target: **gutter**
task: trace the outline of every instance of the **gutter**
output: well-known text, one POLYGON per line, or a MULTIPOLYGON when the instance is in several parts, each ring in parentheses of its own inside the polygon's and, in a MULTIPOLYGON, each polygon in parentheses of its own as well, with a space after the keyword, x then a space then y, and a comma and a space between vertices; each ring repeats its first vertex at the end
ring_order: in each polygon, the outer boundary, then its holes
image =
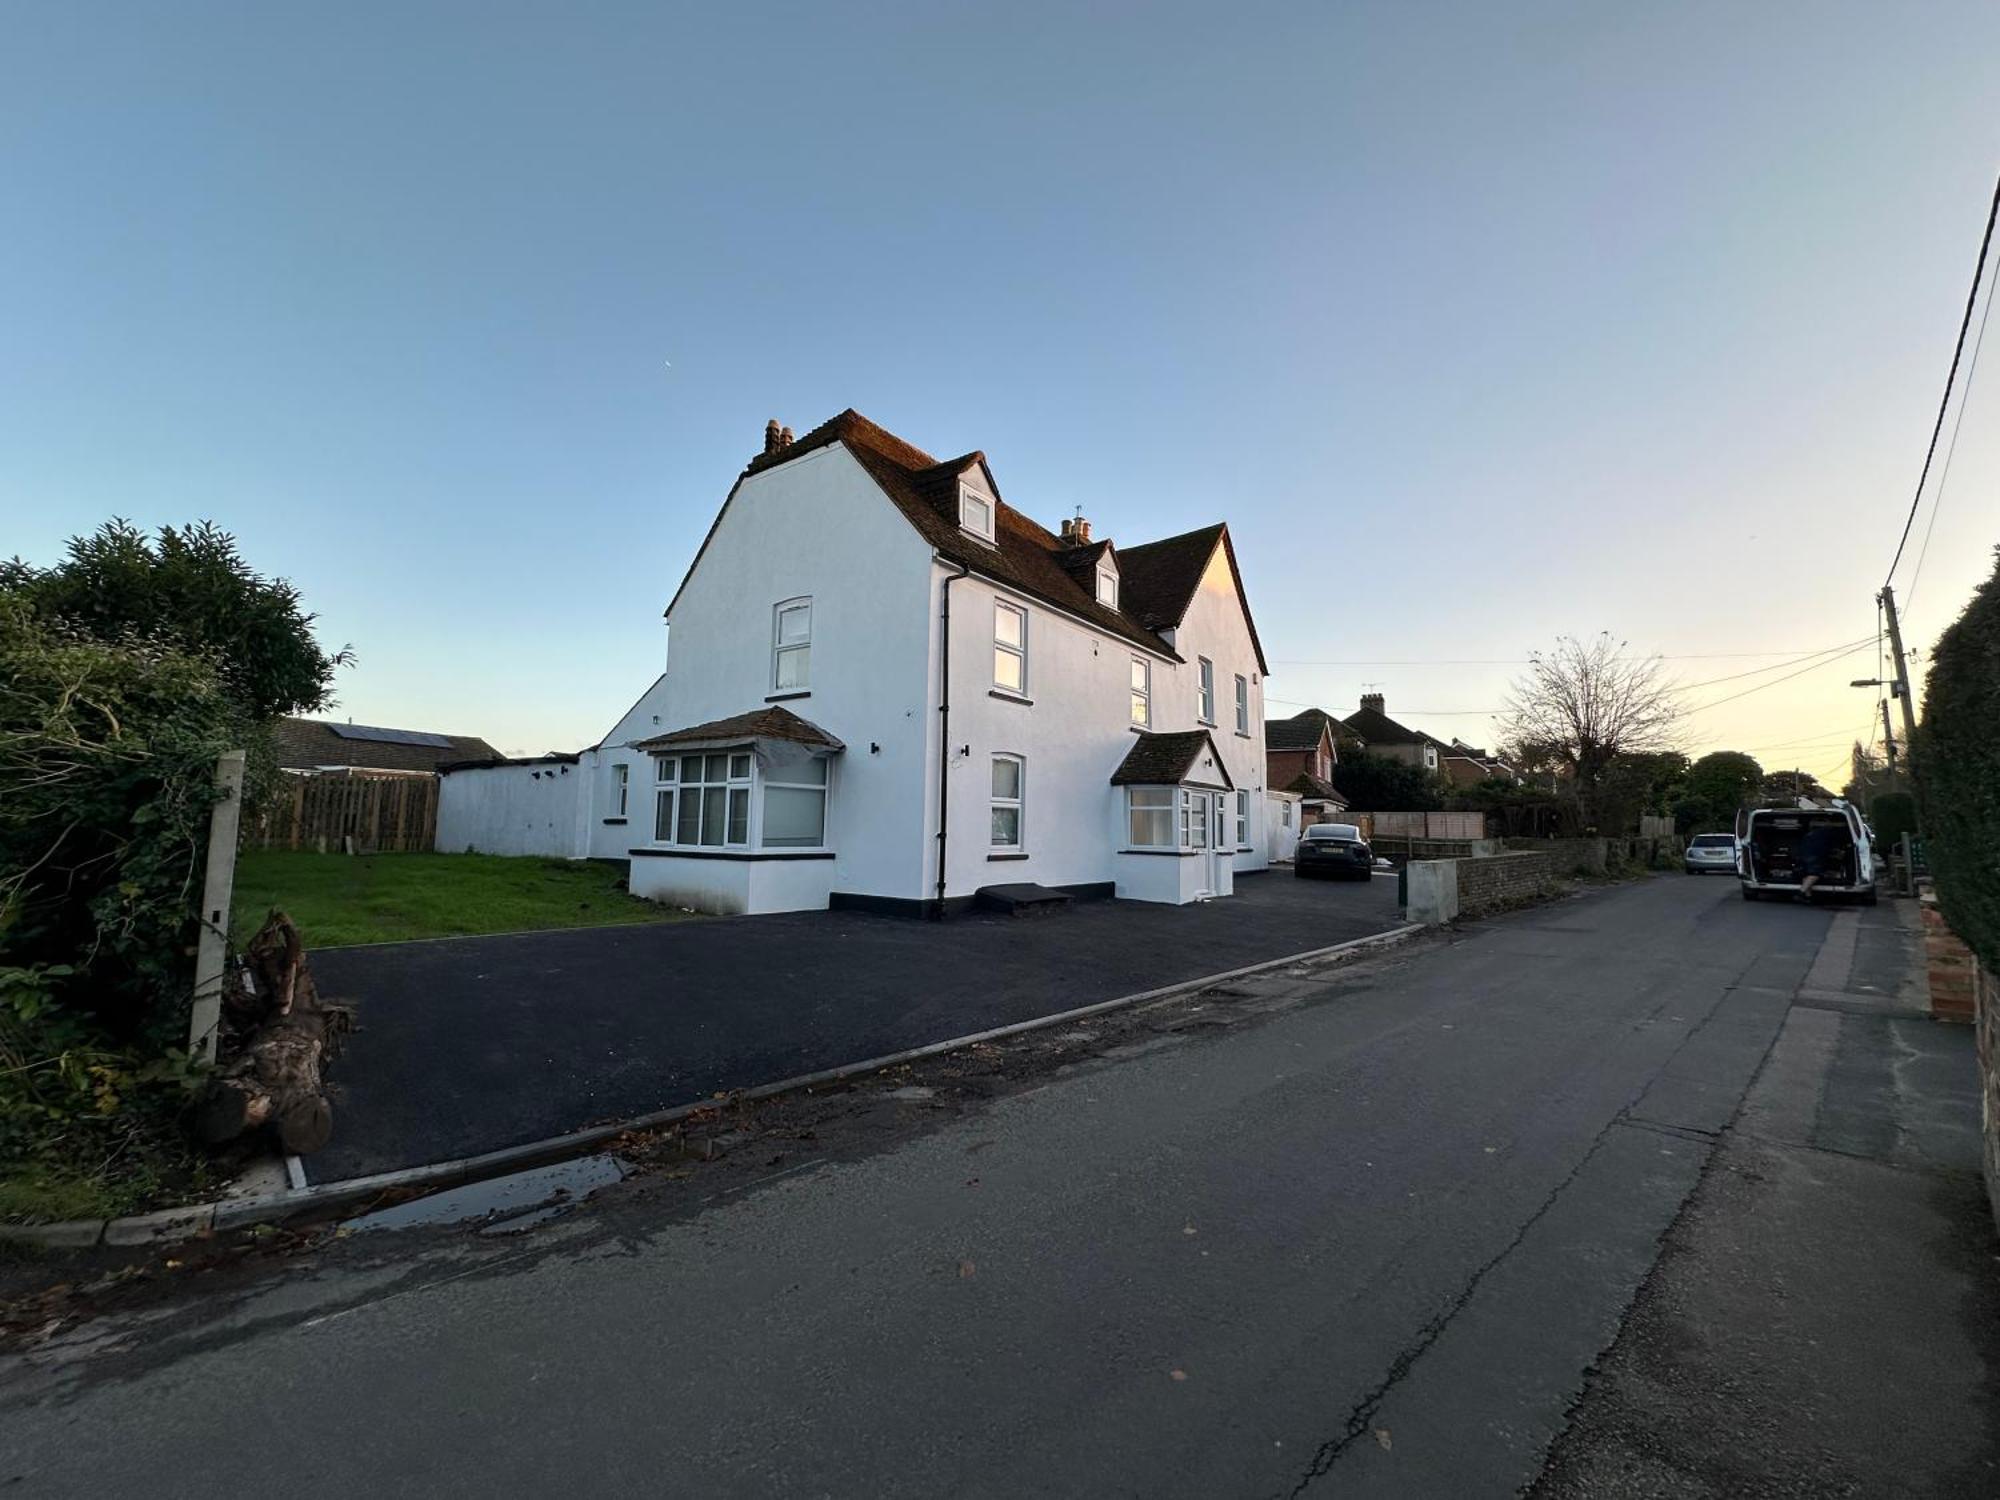
POLYGON ((938 783, 937 874, 933 920, 943 921, 947 879, 949 732, 950 698, 950 591, 952 585, 970 574, 971 570, 965 563, 957 563, 958 572, 945 578, 941 587, 940 673, 940 746, 938 783))

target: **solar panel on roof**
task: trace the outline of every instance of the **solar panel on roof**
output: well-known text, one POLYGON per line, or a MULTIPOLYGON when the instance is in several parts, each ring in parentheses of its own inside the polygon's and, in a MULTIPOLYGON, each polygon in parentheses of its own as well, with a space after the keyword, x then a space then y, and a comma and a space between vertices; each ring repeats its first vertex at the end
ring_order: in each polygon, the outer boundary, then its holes
POLYGON ((438 734, 352 724, 333 724, 329 726, 337 736, 347 739, 437 748, 452 748, 452 741, 446 736, 438 734))

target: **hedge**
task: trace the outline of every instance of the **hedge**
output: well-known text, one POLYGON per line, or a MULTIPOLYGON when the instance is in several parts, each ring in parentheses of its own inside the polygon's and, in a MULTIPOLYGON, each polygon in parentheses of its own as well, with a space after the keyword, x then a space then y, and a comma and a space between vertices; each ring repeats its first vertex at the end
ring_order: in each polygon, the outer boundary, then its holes
POLYGON ((2000 972, 2000 549, 1996 549, 1996 568, 1955 623, 1939 639, 1932 653, 1923 711, 1911 762, 1919 795, 1929 859, 1943 916, 1989 968, 2000 972))

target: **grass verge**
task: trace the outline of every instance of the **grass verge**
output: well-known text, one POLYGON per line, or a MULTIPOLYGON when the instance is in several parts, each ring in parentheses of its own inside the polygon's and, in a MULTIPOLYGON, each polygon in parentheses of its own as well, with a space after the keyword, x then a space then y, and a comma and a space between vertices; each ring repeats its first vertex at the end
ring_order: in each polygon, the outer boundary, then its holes
POLYGON ((274 906, 289 913, 310 948, 445 936, 638 923, 681 919, 689 914, 633 897, 624 890, 624 869, 603 863, 489 855, 408 853, 350 856, 287 851, 248 851, 238 860, 232 929, 238 943, 247 940, 274 906))

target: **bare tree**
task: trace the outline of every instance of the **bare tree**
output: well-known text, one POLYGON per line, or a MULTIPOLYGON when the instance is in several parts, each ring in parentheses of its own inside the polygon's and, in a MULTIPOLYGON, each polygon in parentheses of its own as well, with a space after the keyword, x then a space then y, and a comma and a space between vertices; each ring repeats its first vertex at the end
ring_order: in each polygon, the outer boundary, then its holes
POLYGON ((1673 684, 1664 678, 1659 659, 1626 655, 1625 644, 1602 632, 1587 642, 1560 636, 1552 651, 1531 653, 1529 671, 1512 684, 1503 715, 1504 733, 1516 745, 1533 746, 1565 768, 1572 776, 1587 827, 1597 822, 1605 774, 1617 756, 1673 750, 1681 712, 1673 684))

